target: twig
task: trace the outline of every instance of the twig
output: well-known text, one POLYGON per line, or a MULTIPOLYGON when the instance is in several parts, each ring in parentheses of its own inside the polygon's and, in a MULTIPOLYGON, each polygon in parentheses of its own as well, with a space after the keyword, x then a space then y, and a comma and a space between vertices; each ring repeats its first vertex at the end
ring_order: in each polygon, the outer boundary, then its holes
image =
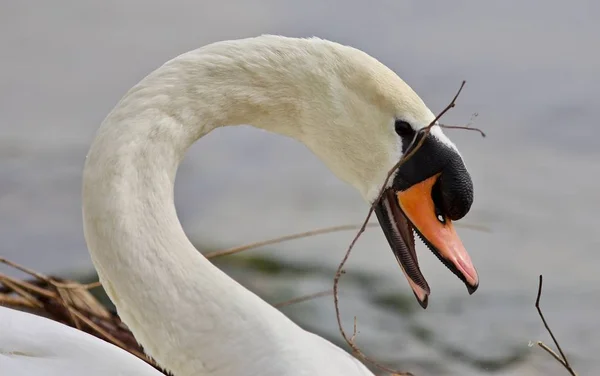
POLYGON ((541 274, 539 277, 539 283, 535 306, 542 321, 547 331, 550 335, 560 354, 560 356, 545 344, 541 341, 537 341, 537 345, 543 349, 556 359, 572 376, 577 376, 577 373, 573 369, 569 362, 560 345, 549 326, 544 316, 540 307, 540 301, 542 292, 543 278, 541 274))
POLYGON ((16 296, 4 295, 0 294, 0 306, 4 305, 10 307, 19 307, 31 309, 40 308, 38 305, 30 301, 22 296, 16 296))
POLYGON ((357 316, 354 316, 353 329, 353 333, 351 339, 352 342, 354 342, 356 338, 357 334, 357 316))
POLYGON ((487 136, 486 135, 481 129, 469 126, 462 126, 452 125, 440 124, 441 127, 445 129, 450 129, 469 130, 479 132, 481 136, 485 138, 487 136))
POLYGON ((0 282, 11 288, 13 291, 17 291, 8 284, 11 282, 17 285, 21 288, 38 294, 46 297, 47 298, 56 298, 56 294, 48 291, 47 290, 27 281, 21 280, 16 279, 0 273, 0 282))
POLYGON ((57 288, 68 289, 80 289, 89 290, 98 287, 102 286, 101 282, 97 281, 85 284, 77 283, 66 283, 55 281, 53 281, 53 283, 57 288))
POLYGON ((475 128, 471 126, 478 115, 478 113, 473 113, 469 121, 466 125, 460 126, 444 124, 439 125, 443 128, 450 129, 454 129, 471 130, 476 131, 480 133, 482 137, 486 137, 487 136, 481 129, 475 128))
POLYGON ((64 290, 60 289, 57 289, 59 299, 64 307, 66 308, 69 315, 74 324, 77 329, 82 330, 81 325, 78 319, 79 315, 77 315, 77 310, 73 308, 67 299, 65 295, 64 290))
MULTIPOLYGON (((77 310, 69 304, 65 295, 65 294, 61 288, 77 285, 72 283, 65 284, 54 280, 54 279, 8 260, 4 258, 0 258, 0 262, 13 267, 23 272, 42 280, 55 287, 57 294, 56 296, 68 313, 76 328, 81 330, 81 326, 78 319, 77 310)), ((47 291, 36 286, 30 284, 27 287, 43 295, 48 293, 47 291)), ((26 292, 18 291, 13 286, 7 285, 10 287, 21 295, 27 298, 26 292)), ((36 300, 32 297, 33 301, 39 304, 36 300)), ((77 287, 81 288, 82 284, 77 287)))
POLYGON ((35 297, 28 292, 16 283, 9 279, 5 279, 1 282, 11 289, 16 292, 30 303, 38 308, 42 308, 44 306, 36 300, 35 297))
MULTIPOLYGON (((381 370, 394 374, 406 376, 413 376, 411 373, 394 370, 383 365, 365 355, 358 347, 354 340, 355 334, 350 339, 347 335, 342 325, 339 304, 339 281, 344 271, 344 267, 357 241, 364 231, 377 203, 379 202, 386 189, 389 180, 396 170, 415 154, 423 144, 432 127, 438 125, 443 128, 445 126, 437 124, 439 119, 448 111, 455 106, 455 103, 463 88, 466 82, 462 81, 460 87, 450 103, 442 110, 428 126, 420 130, 413 140, 413 144, 417 138, 418 133, 422 134, 421 138, 414 148, 397 162, 387 174, 377 197, 373 202, 362 225, 350 244, 338 267, 334 277, 333 290, 335 308, 337 321, 340 333, 352 350, 354 355, 363 360, 370 363, 381 370)), ((462 129, 475 130, 483 134, 479 129, 465 127, 462 129)))
POLYGON ((71 289, 78 289, 82 288, 86 289, 90 289, 101 286, 101 283, 98 281, 86 284, 72 283, 63 283, 45 275, 11 261, 4 258, 0 256, 0 262, 21 271, 34 277, 38 279, 53 285, 58 288, 71 289))
POLYGON ((14 268, 32 276, 44 281, 49 282, 50 278, 44 275, 34 271, 33 270, 20 265, 6 259, 2 257, 0 257, 0 263, 3 263, 14 268))
POLYGON ((321 297, 332 295, 333 291, 331 290, 326 290, 320 292, 302 296, 285 301, 278 303, 274 304, 274 307, 279 308, 290 305, 310 300, 321 297))
MULTIPOLYGON (((230 255, 242 252, 248 250, 292 240, 324 234, 342 231, 354 230, 360 227, 357 225, 343 225, 339 226, 327 227, 299 233, 287 235, 284 236, 257 242, 222 250, 206 253, 204 256, 209 259, 221 256, 230 255)), ((377 224, 374 223, 366 225, 370 227, 377 226, 377 224)))

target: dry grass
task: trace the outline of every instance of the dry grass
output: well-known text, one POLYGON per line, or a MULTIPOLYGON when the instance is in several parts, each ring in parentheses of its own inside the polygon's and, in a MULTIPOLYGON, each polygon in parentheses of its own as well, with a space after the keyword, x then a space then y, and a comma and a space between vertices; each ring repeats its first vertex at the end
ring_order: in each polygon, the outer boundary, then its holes
POLYGON ((107 341, 127 351, 140 358, 162 371, 151 359, 146 356, 143 350, 127 327, 120 319, 116 313, 110 311, 91 294, 90 290, 101 285, 99 283, 85 284, 52 276, 46 276, 0 257, 0 262, 28 274, 31 278, 20 280, 0 273, 0 305, 20 310, 42 316, 78 329, 107 341))

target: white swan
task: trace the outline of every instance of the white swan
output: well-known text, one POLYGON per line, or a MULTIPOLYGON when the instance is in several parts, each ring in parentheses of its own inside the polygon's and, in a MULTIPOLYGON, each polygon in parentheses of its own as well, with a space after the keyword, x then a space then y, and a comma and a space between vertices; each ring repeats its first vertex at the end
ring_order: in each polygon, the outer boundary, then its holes
MULTIPOLYGON (((185 235, 176 214, 173 198, 176 171, 187 149, 202 136, 219 126, 248 124, 297 139, 315 153, 334 174, 357 189, 369 204, 374 201, 389 169, 406 153, 417 131, 430 123, 435 117, 410 87, 381 63, 361 51, 324 40, 265 36, 215 43, 177 57, 150 74, 128 92, 102 124, 88 154, 83 175, 83 217, 86 242, 101 281, 121 317, 150 356, 177 376, 200 375, 273 375, 373 375, 362 363, 326 340, 300 328, 287 317, 220 271, 198 252, 185 235)), ((478 275, 450 222, 467 214, 473 200, 471 179, 456 148, 436 125, 417 154, 396 173, 375 212, 418 301, 425 307, 430 290, 418 267, 412 229, 421 234, 429 248, 473 291, 478 287, 478 275)), ((54 322, 12 310, 0 309, 0 375, 154 375, 159 373, 140 360, 96 338, 54 322)))

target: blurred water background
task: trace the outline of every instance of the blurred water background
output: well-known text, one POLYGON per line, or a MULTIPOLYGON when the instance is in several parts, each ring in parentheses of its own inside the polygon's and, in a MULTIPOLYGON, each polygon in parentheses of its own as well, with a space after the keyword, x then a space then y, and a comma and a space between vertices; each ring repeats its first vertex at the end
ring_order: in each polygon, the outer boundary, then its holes
MULTIPOLYGON (((488 133, 486 140, 471 132, 446 131, 459 147, 474 178, 476 199, 471 212, 462 222, 487 227, 490 232, 458 229, 480 273, 481 286, 474 296, 420 243, 420 263, 433 291, 427 311, 419 308, 379 228, 368 230, 355 248, 342 283, 342 313, 348 330, 355 314, 359 320, 358 345, 381 361, 423 375, 566 375, 550 357, 528 343, 540 339, 550 342, 533 307, 539 273, 546 277, 542 304, 552 327, 581 375, 600 372, 600 260, 598 226, 600 156, 597 111, 600 100, 600 4, 591 1, 489 2, 313 0, 209 1, 21 1, 7 0, 0 5, 0 255, 49 274, 92 273, 92 268, 82 234, 80 207, 81 171, 86 151, 100 122, 129 88, 169 58, 211 42, 266 33, 293 36, 320 36, 365 50, 392 68, 416 90, 435 113, 444 108, 464 78, 468 83, 456 107, 444 119, 446 123, 465 124, 477 112, 476 124, 488 133)), ((356 191, 336 179, 305 147, 291 140, 244 126, 217 130, 201 140, 191 150, 178 173, 176 203, 184 228, 202 252, 324 226, 361 222, 368 208, 356 191)), ((269 247, 217 262, 229 274, 272 303, 327 288, 353 233, 342 232, 269 247)), ((330 296, 282 309, 300 324, 342 345, 330 296)))

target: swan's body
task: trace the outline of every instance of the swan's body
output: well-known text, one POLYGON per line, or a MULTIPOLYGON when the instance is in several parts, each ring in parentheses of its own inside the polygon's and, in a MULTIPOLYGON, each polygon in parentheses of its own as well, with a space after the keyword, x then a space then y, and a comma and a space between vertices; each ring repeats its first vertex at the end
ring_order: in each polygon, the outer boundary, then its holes
MULTIPOLYGON (((406 150, 405 139, 399 137, 393 122, 400 117, 417 131, 435 118, 417 95, 398 76, 371 57, 355 49, 317 39, 299 39, 265 36, 256 38, 216 43, 177 57, 150 74, 127 93, 103 123, 87 156, 83 179, 83 211, 85 239, 101 281, 121 317, 150 356, 176 376, 207 375, 231 376, 240 375, 284 376, 289 375, 373 375, 363 364, 325 339, 301 329, 287 317, 220 271, 198 252, 185 235, 177 217, 172 198, 176 171, 188 148, 201 137, 219 126, 247 124, 292 137, 307 145, 339 177, 356 188, 368 202, 374 201, 386 174, 406 150)), ((21 336, 34 335, 18 321, 21 314, 0 309, 0 368, 28 366, 44 355, 44 348, 20 349, 15 336, 5 337, 2 331, 14 331, 21 336), (15 323, 11 328, 1 323, 7 314, 15 323), (28 355, 5 355, 12 350, 28 355)), ((406 190, 445 168, 447 161, 463 161, 439 127, 432 128, 433 146, 451 152, 441 164, 430 174, 419 177, 413 172, 399 172, 394 184, 406 185, 406 190)), ((78 359, 72 359, 75 370, 70 372, 67 361, 43 363, 45 368, 31 368, 22 375, 52 375, 53 365, 63 367, 55 374, 76 375, 78 359)), ((477 280, 467 255, 442 247, 442 256, 461 258, 467 282, 476 287, 477 280)), ((419 301, 426 304, 429 289, 412 269, 406 274, 419 301)), ((381 221, 389 221, 393 211, 386 200, 378 213, 381 221)), ((122 356, 117 348, 101 352, 109 363, 122 356)), ((76 343, 45 337, 45 343, 76 347, 76 343)), ((85 339, 81 345, 109 349, 97 340, 85 339)), ((115 374, 118 364, 109 372, 86 369, 86 375, 115 374)), ((394 224, 385 233, 397 234, 398 225, 394 224)), ((134 358, 142 372, 153 372, 134 358)), ((72 336, 72 330, 64 327, 64 336, 72 336)), ((23 320, 44 320, 22 315, 23 320)), ((392 237, 391 245, 399 240, 392 237)))
POLYGON ((164 376, 164 374, 130 353, 89 334, 46 318, 3 307, 0 307, 0 375, 5 376, 121 376, 164 376))

